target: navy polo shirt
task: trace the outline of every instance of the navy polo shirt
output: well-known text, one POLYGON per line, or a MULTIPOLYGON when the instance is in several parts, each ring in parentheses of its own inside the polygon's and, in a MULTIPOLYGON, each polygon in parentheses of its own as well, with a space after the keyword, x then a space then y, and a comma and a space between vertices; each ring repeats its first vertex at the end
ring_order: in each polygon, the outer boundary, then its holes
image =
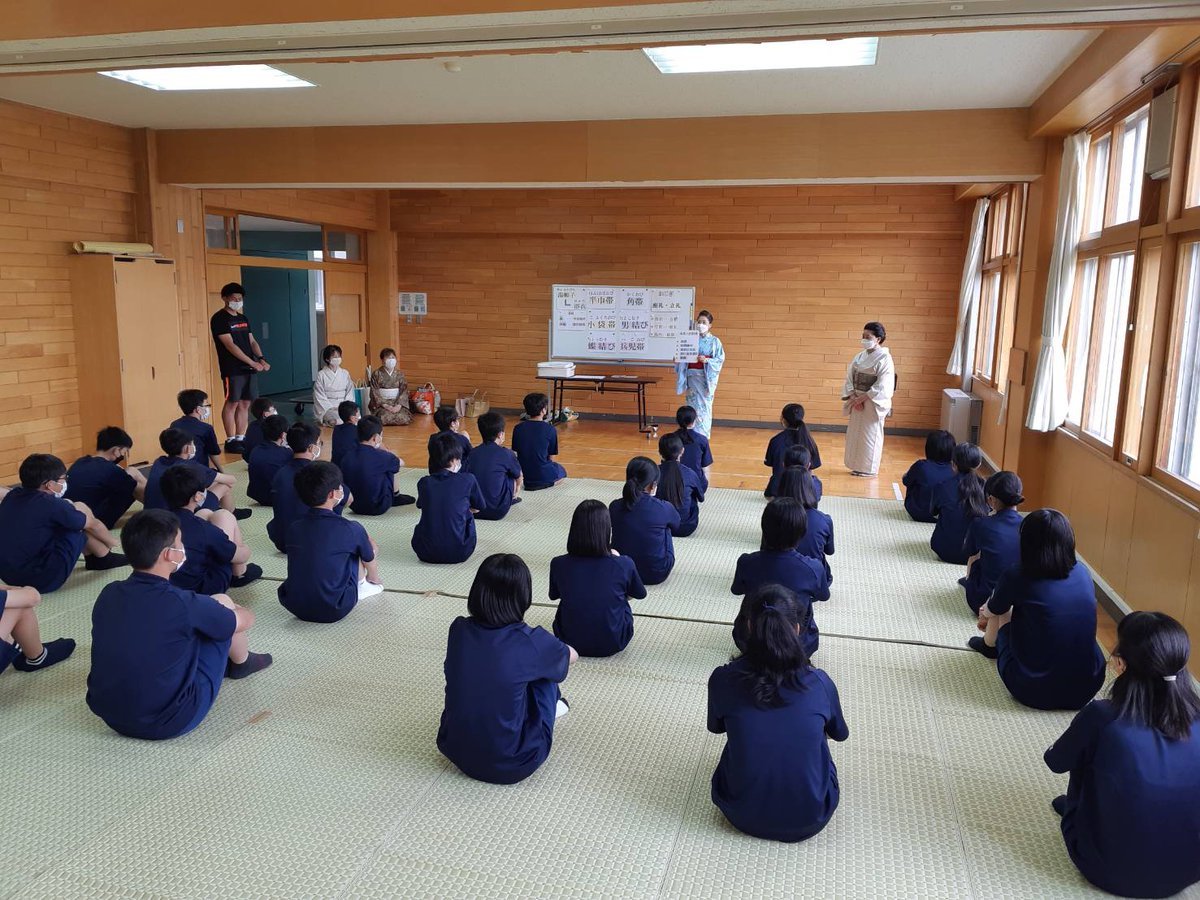
POLYGON ((797 670, 797 688, 781 687, 784 706, 763 709, 754 704, 750 664, 742 657, 713 671, 708 684, 708 731, 728 737, 711 782, 711 799, 733 826, 752 836, 787 842, 801 841, 819 832, 830 820, 840 800, 837 772, 826 740, 845 741, 849 734, 835 685, 823 670, 812 668, 797 670))
POLYGON ((499 784, 517 783, 533 773, 549 755, 552 743, 559 683, 568 675, 569 651, 565 644, 544 630, 521 622, 491 628, 471 618, 459 617, 450 625, 444 670, 446 679, 445 704, 437 737, 438 749, 465 774, 478 780, 499 784))
POLYGON ((170 427, 181 430, 193 437, 197 452, 197 457, 202 457, 206 460, 221 454, 221 446, 217 439, 213 426, 193 416, 182 416, 171 423, 170 427))
POLYGON ((833 518, 816 509, 806 509, 807 526, 805 535, 796 546, 797 551, 804 556, 820 561, 824 568, 830 584, 834 581, 827 557, 835 554, 833 518))
POLYGON ((549 458, 559 453, 556 428, 552 425, 542 420, 526 420, 518 423, 513 430, 512 439, 512 448, 518 457, 527 487, 534 488, 550 486, 565 477, 566 473, 562 466, 549 458))
POLYGON ((215 700, 224 668, 236 623, 235 613, 208 596, 177 588, 165 579, 145 572, 134 572, 127 580, 108 584, 99 594, 92 611, 91 671, 88 677, 87 704, 93 712, 119 733, 148 740, 177 736, 195 725, 215 700))
POLYGON ((68 481, 66 499, 87 504, 95 517, 111 530, 133 503, 137 483, 125 469, 116 463, 101 457, 88 455, 80 458, 73 463, 67 473, 68 481))
POLYGON ((549 575, 549 599, 560 601, 553 623, 553 633, 583 656, 603 657, 615 654, 627 646, 633 634, 634 623, 629 598, 644 599, 647 593, 633 560, 625 556, 608 555, 601 557, 568 555, 555 556, 551 561, 549 575))
MULTIPOLYGON (((143 505, 145 509, 169 509, 160 488, 161 477, 168 467, 179 465, 193 465, 200 473, 203 485, 207 490, 213 483, 219 473, 194 459, 186 460, 179 457, 160 456, 153 464, 148 474, 143 505)), ((219 500, 210 493, 206 497, 201 508, 215 510, 219 508, 219 500)))
POLYGON ((963 549, 970 557, 979 553, 980 557, 972 567, 966 585, 967 602, 976 613, 987 600, 1003 572, 1010 567, 1020 563, 1019 535, 1022 518, 1015 509, 1007 509, 992 515, 973 519, 969 525, 963 549))
POLYGON ((660 584, 669 576, 675 561, 672 534, 680 528, 681 520, 678 512, 672 505, 642 492, 638 496, 632 508, 628 507, 623 498, 613 501, 609 507, 613 530, 613 546, 623 555, 632 558, 644 583, 648 585, 660 584))
POLYGON ((772 473, 764 493, 769 497, 776 496, 780 477, 785 468, 784 461, 784 454, 787 449, 797 443, 796 436, 790 433, 790 430, 786 429, 771 437, 765 452, 764 465, 772 469, 772 473))
POLYGON ((248 462, 255 448, 265 442, 262 429, 263 425, 263 419, 254 419, 248 423, 246 434, 243 439, 240 452, 244 460, 248 462))
POLYGON ((288 446, 265 442, 261 442, 250 455, 248 466, 248 478, 247 493, 249 497, 264 506, 271 506, 273 502, 273 486, 274 478, 278 471, 292 459, 294 454, 288 446))
POLYGON ((713 459, 709 439, 704 435, 694 429, 679 428, 675 433, 680 437, 683 444, 683 454, 680 461, 685 466, 696 472, 705 491, 709 488, 708 480, 704 473, 704 468, 713 464, 713 459))
POLYGON ((327 623, 338 621, 352 610, 358 601, 359 562, 371 562, 374 555, 367 532, 360 523, 345 519, 330 510, 311 508, 294 522, 288 532, 287 545, 288 566, 286 579, 279 587, 277 592, 280 603, 296 617, 305 621, 327 623))
POLYGON ((675 536, 684 537, 689 536, 695 532, 698 526, 699 516, 699 503, 704 501, 705 490, 702 485, 700 477, 692 470, 677 462, 664 461, 660 465, 660 470, 666 471, 668 467, 674 465, 678 466, 683 484, 683 496, 682 503, 675 508, 679 511, 681 522, 679 529, 675 532, 675 536))
MULTIPOLYGON (((749 594, 765 584, 778 584, 796 593, 801 609, 801 632, 806 652, 811 656, 819 647, 819 632, 812 609, 812 602, 828 600, 830 595, 828 579, 824 567, 820 561, 803 555, 794 549, 786 551, 760 551, 743 554, 738 559, 731 589, 732 594, 741 596, 749 594)), ((734 640, 739 649, 743 648, 746 624, 739 615, 734 627, 734 640)))
POLYGON ((1096 641, 1096 602, 1093 581, 1086 566, 1077 561, 1065 579, 1032 579, 1025 577, 1020 566, 1009 568, 1001 576, 986 607, 997 616, 1012 610, 1012 620, 1000 629, 997 640, 999 675, 1017 702, 1038 709, 1080 709, 1093 698, 1103 684, 1106 661, 1096 641))
POLYGON ((464 468, 466 468, 469 457, 473 450, 470 439, 466 434, 459 432, 453 432, 448 429, 444 429, 431 435, 427 443, 427 447, 431 447, 434 439, 439 435, 444 434, 451 434, 459 444, 462 452, 461 460, 464 468))
POLYGON ((346 455, 358 446, 357 425, 349 423, 342 423, 334 427, 332 434, 332 442, 331 461, 340 468, 346 455))
POLYGON ((514 452, 493 441, 485 441, 473 450, 470 460, 463 465, 478 481, 485 505, 475 517, 479 519, 497 520, 505 517, 512 503, 514 482, 522 476, 522 470, 514 452))
POLYGON ((1193 722, 1189 739, 1173 741, 1154 728, 1120 716, 1110 700, 1096 700, 1081 709, 1063 735, 1045 753, 1045 762, 1052 771, 1070 774, 1061 828, 1070 858, 1089 882, 1112 895, 1139 897, 1169 897, 1200 881, 1200 854, 1197 850, 1197 837, 1200 833, 1200 723, 1193 722))
POLYGON ((12 586, 31 586, 44 593, 56 590, 65 583, 84 548, 86 537, 83 530, 88 518, 67 500, 41 491, 15 487, 0 502, 0 580, 12 586))
POLYGON ((485 504, 477 479, 467 472, 452 473, 447 469, 419 479, 416 504, 422 513, 412 535, 411 545, 418 558, 428 563, 458 563, 470 557, 476 547, 476 529, 471 509, 483 509, 485 504))
POLYGON ((365 444, 359 444, 344 455, 341 466, 346 484, 353 496, 351 511, 363 515, 382 515, 392 509, 395 490, 395 476, 400 470, 400 459, 391 452, 365 444))
POLYGON ((930 540, 930 546, 939 558, 946 562, 965 565, 970 555, 964 550, 967 531, 973 517, 964 508, 959 499, 959 480, 964 477, 977 477, 973 473, 968 476, 958 475, 941 483, 934 489, 930 506, 932 515, 936 517, 937 523, 930 540))
POLYGON ((186 509, 172 510, 179 519, 182 542, 186 552, 186 559, 183 567, 170 576, 170 582, 178 588, 208 595, 222 593, 228 590, 232 579, 232 560, 238 548, 221 529, 186 509))
MULTIPOLYGON (((267 534, 278 551, 285 552, 289 526, 295 521, 310 509, 300 499, 295 489, 294 483, 297 472, 312 461, 306 458, 294 457, 281 467, 272 481, 273 515, 267 526, 267 534)), ((333 509, 340 516, 344 510, 347 497, 343 497, 342 502, 333 509)), ((348 497, 349 493, 343 484, 348 497)))
POLYGON ((955 470, 950 462, 934 462, 927 459, 921 459, 913 463, 903 477, 902 482, 906 488, 904 503, 905 509, 913 520, 921 522, 935 522, 936 519, 931 510, 934 491, 943 483, 955 478, 955 470))

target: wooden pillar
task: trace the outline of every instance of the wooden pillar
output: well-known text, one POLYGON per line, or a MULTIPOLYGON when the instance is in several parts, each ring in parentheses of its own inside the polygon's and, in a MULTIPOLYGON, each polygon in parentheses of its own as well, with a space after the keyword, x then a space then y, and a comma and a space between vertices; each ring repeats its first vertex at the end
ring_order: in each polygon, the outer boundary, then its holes
POLYGON ((398 349, 398 326, 397 293, 398 284, 395 236, 391 227, 390 195, 388 190, 377 190, 376 195, 376 227, 367 235, 367 254, 368 338, 371 350, 371 365, 378 366, 378 352, 386 346, 398 349))

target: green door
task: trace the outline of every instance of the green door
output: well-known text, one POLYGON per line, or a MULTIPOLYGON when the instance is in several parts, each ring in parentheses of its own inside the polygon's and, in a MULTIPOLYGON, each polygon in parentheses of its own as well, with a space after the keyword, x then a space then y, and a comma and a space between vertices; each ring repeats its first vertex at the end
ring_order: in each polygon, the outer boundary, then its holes
POLYGON ((242 283, 245 289, 245 313, 250 320, 252 331, 271 367, 270 371, 258 375, 259 394, 302 393, 311 389, 313 374, 311 351, 310 301, 307 270, 294 270, 274 268, 242 267, 242 283))

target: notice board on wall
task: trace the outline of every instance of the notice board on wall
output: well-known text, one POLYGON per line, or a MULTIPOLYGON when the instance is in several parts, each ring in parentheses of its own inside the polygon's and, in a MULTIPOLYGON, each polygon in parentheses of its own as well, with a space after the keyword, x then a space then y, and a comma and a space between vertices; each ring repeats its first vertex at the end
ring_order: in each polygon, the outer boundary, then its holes
POLYGON ((696 289, 687 287, 647 287, 556 284, 552 286, 552 316, 550 322, 550 358, 601 363, 669 364, 678 358, 687 360, 689 350, 694 355, 693 312, 696 289))

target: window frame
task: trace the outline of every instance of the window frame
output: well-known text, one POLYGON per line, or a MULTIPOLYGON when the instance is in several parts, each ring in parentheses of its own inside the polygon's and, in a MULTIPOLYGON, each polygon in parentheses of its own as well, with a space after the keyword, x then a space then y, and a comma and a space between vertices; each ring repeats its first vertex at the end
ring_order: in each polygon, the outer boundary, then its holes
POLYGON ((980 281, 979 313, 977 317, 973 359, 971 363, 972 379, 1002 394, 1007 390, 1009 357, 1012 342, 1024 239, 1025 210, 1028 187, 1025 183, 1004 184, 991 194, 985 226, 980 281), (985 306, 985 292, 990 278, 998 278, 994 302, 985 306), (992 365, 990 374, 982 371, 982 363, 990 349, 992 365), (988 329, 992 329, 991 340, 986 340, 988 329))
POLYGON ((238 212, 222 208, 214 208, 204 207, 203 214, 206 220, 208 216, 221 216, 224 220, 224 230, 230 246, 226 247, 210 247, 207 242, 207 221, 205 221, 204 234, 205 253, 232 255, 240 255, 240 230, 238 226, 238 212))

